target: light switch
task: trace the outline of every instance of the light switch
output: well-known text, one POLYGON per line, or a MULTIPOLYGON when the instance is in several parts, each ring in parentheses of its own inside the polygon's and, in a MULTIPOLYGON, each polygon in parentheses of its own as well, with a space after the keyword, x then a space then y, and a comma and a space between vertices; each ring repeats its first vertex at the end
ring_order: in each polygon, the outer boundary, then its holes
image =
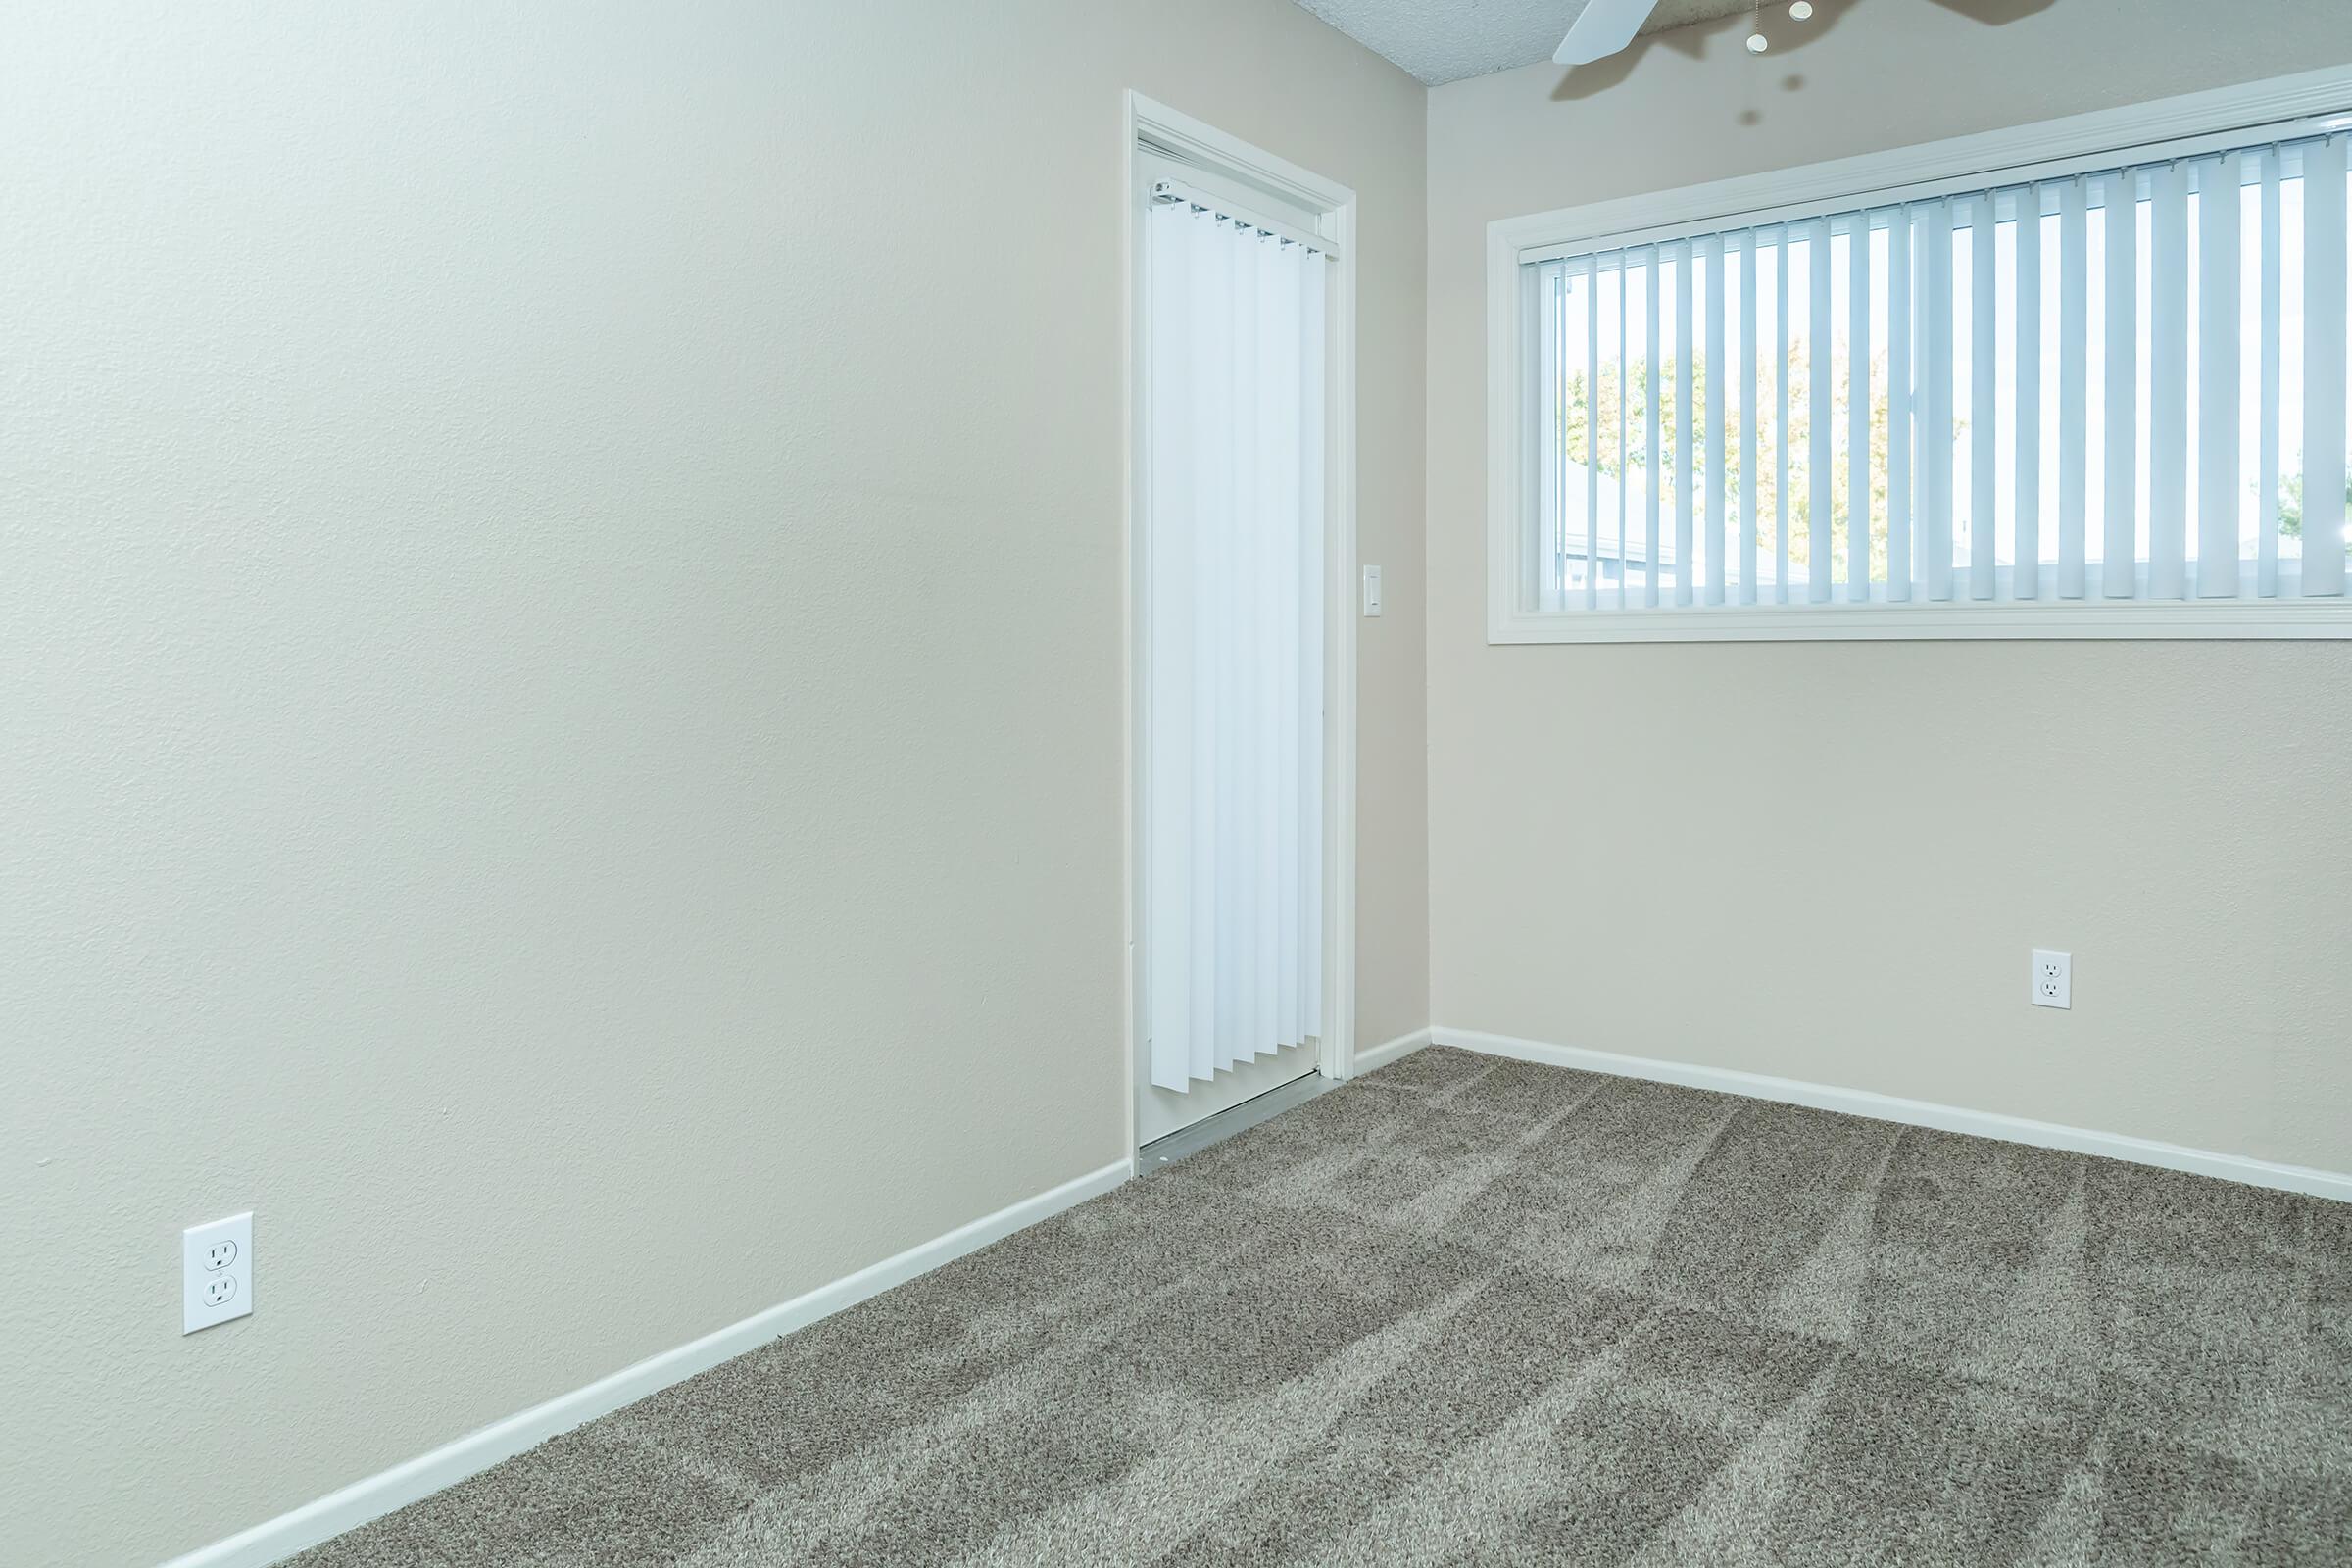
POLYGON ((1363 614, 1368 617, 1379 617, 1383 612, 1381 567, 1375 564, 1362 566, 1363 614))

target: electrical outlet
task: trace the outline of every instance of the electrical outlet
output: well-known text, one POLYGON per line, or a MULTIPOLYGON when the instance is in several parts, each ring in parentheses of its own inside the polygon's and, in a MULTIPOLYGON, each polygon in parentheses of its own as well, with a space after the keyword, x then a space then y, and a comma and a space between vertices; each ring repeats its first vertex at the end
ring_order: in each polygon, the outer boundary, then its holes
POLYGON ((2031 1001, 2035 1005, 2065 1009, 2071 1007, 2071 954, 2052 950, 2032 950, 2031 1001))
POLYGON ((250 1211, 183 1230, 183 1336, 251 1313, 253 1295, 253 1216, 250 1211))

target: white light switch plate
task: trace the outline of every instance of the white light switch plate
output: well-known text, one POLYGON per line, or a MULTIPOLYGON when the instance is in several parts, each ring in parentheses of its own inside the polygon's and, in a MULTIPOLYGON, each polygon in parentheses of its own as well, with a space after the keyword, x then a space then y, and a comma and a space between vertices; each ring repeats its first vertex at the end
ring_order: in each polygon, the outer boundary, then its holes
POLYGON ((249 1211, 183 1230, 183 1335, 247 1315, 253 1310, 253 1214, 249 1211))
POLYGON ((1375 564, 1362 566, 1363 614, 1367 617, 1379 617, 1383 614, 1382 598, 1382 568, 1375 564))

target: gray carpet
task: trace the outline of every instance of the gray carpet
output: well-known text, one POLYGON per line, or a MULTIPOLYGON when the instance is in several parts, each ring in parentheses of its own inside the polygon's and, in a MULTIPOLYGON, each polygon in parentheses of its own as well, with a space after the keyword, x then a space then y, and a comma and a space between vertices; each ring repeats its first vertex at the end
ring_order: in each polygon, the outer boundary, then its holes
POLYGON ((398 1564, 1534 1563, 1652 1565, 2352 1563, 2352 1207, 2097 1159, 1433 1048, 956 1263, 610 1416, 298 1559, 307 1568, 398 1564))

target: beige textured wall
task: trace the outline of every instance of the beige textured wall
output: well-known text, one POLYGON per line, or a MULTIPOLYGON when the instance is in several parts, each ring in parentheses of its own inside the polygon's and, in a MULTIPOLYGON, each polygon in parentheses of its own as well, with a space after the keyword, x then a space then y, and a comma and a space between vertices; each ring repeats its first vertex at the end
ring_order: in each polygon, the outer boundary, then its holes
POLYGON ((1122 1156, 1119 318, 1123 89, 1133 86, 1357 188, 1362 200, 1362 539, 1388 569, 1390 614, 1363 626, 1362 1031, 1372 1041, 1426 1023, 1422 559, 1424 91, 1283 0, 1188 3, 206 4, 19 0, 0 10, 0 1255, 38 1266, 0 1294, 0 1558, 119 1568, 198 1545, 1122 1156), (177 1227, 251 1204, 259 1211, 257 1316, 183 1341, 176 1318, 177 1227))
POLYGON ((1655 42, 1597 95, 1548 65, 1441 88, 1430 99, 1430 510, 1433 1013, 1440 1024, 1854 1087, 2331 1169, 2351 1169, 2352 849, 2342 829, 2352 775, 2352 649, 2342 645, 2022 643, 1487 647, 1484 638, 1483 251, 1489 220, 2026 122, 2352 59, 2340 0, 2281 0, 2218 9, 2200 0, 2073 0, 1989 27, 1924 0, 1858 0, 1798 47, 1751 61, 1733 26, 1655 42), (2026 1004, 2029 947, 2074 951, 2074 1010, 2026 1004))

